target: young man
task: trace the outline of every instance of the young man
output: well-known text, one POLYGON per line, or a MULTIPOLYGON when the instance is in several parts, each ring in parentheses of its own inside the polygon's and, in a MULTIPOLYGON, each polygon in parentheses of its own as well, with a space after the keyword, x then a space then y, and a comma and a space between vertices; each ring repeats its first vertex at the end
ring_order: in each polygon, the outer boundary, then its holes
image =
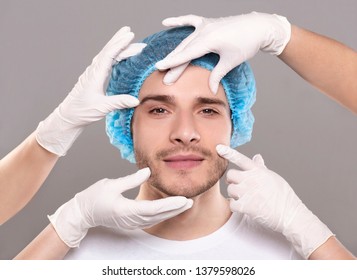
POLYGON ((222 80, 216 95, 212 95, 208 82, 210 71, 218 61, 218 55, 210 54, 193 61, 174 85, 168 86, 162 82, 165 73, 157 71, 154 64, 165 56, 194 30, 188 27, 159 32, 146 39, 147 46, 142 53, 115 66, 108 89, 108 95, 127 93, 139 98, 141 104, 134 110, 115 111, 107 117, 107 130, 112 143, 120 149, 123 157, 137 164, 142 170, 134 176, 119 180, 108 189, 96 184, 80 193, 73 199, 61 207, 50 218, 52 224, 36 242, 20 254, 18 258, 61 258, 70 248, 80 247, 67 253, 66 259, 288 259, 309 258, 353 258, 351 254, 340 245, 326 226, 303 205, 286 182, 278 175, 265 167, 263 159, 258 155, 252 161, 227 146, 235 147, 248 141, 251 135, 253 120, 250 109, 255 99, 255 84, 253 75, 248 65, 244 63, 230 71, 222 80), (236 164, 243 170, 230 170, 227 175, 229 186, 228 192, 232 199, 228 201, 220 192, 219 180, 228 166, 228 160, 236 164), (135 206, 149 204, 173 198, 172 208, 159 208, 144 215, 135 206), (140 184, 140 190, 136 200, 128 202, 120 193, 140 184), (46 255, 38 247, 44 247, 43 239, 51 235, 56 254, 46 255), (103 226, 90 231, 85 239, 81 242, 90 227, 103 226), (150 179, 147 170, 148 166, 151 172, 150 179), (53 234, 55 228, 58 236, 53 234))
POLYGON ((137 200, 154 200, 170 196, 181 196, 193 198, 193 207, 177 216, 144 230, 132 231, 100 229, 91 234, 82 242, 81 247, 70 252, 67 258, 85 258, 146 259, 150 258, 159 259, 215 258, 222 259, 289 259, 298 257, 291 246, 283 236, 263 228, 244 215, 236 213, 232 214, 228 200, 221 195, 219 180, 225 172, 228 162, 217 154, 215 147, 219 144, 229 145, 232 129, 229 104, 221 85, 216 96, 212 96, 208 84, 209 71, 196 66, 189 66, 179 80, 172 86, 163 86, 162 79, 164 74, 156 71, 145 80, 139 94, 140 105, 136 108, 132 122, 132 133, 136 160, 139 167, 149 166, 152 176, 141 185, 137 200))

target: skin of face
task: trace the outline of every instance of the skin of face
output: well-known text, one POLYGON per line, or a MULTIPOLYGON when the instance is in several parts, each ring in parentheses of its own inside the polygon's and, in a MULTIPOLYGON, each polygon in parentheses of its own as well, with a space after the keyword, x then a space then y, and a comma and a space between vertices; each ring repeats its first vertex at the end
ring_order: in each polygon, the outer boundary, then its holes
POLYGON ((215 148, 217 144, 229 145, 232 128, 230 116, 230 109, 222 86, 220 85, 217 95, 213 95, 208 86, 209 71, 200 67, 190 65, 174 85, 166 85, 162 82, 165 72, 154 71, 144 82, 139 94, 140 105, 136 107, 132 121, 132 131, 136 161, 139 168, 150 167, 151 175, 149 179, 143 186, 149 189, 152 194, 152 198, 157 198, 178 195, 192 198, 204 193, 218 183, 228 166, 228 162, 217 154, 215 148))

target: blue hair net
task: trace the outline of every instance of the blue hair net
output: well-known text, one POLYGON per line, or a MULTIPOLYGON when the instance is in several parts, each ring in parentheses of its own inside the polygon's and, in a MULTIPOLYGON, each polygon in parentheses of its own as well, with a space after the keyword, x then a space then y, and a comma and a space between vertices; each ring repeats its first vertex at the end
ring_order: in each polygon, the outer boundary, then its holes
MULTIPOLYGON (((107 89, 107 95, 129 94, 133 96, 138 97, 141 86, 147 77, 156 70, 155 64, 169 54, 184 39, 194 31, 194 27, 178 27, 156 33, 143 40, 147 45, 141 53, 135 56, 130 57, 113 66, 112 74, 107 89)), ((253 127, 254 119, 251 108, 255 101, 256 93, 255 81, 253 73, 250 67, 247 63, 243 63, 230 71, 221 81, 223 87, 231 110, 232 132, 230 146, 234 148, 247 142, 250 141, 253 127)), ((106 116, 106 130, 112 144, 120 150, 121 156, 131 162, 135 163, 134 151, 131 130, 131 122, 134 110, 133 108, 113 111, 106 116)), ((219 55, 212 53, 191 61, 191 64, 202 67, 211 71, 219 61, 219 55)))

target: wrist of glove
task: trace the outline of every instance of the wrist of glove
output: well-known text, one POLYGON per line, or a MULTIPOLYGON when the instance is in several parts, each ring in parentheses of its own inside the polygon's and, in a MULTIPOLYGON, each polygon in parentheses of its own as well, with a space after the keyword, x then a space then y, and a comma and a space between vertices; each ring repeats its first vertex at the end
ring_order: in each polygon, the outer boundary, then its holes
POLYGON ((291 36, 291 25, 287 19, 288 18, 275 14, 269 14, 253 12, 249 14, 248 13, 249 21, 255 22, 255 26, 260 26, 264 31, 262 34, 262 39, 259 46, 259 49, 264 52, 274 55, 280 55, 283 51, 290 40, 291 36))
POLYGON ((149 168, 145 168, 129 176, 117 179, 104 179, 99 181, 83 191, 75 195, 75 197, 63 205, 52 215, 48 217, 55 230, 64 243, 71 248, 78 247, 81 241, 87 233, 88 229, 98 226, 102 226, 111 228, 134 229, 140 229, 148 227, 175 216, 192 207, 192 200, 187 198, 178 196, 165 198, 151 201, 140 200, 132 200, 124 197, 122 193, 128 190, 139 186, 149 178, 150 172, 149 168))
POLYGON ((86 235, 90 227, 85 221, 75 197, 69 201, 61 206, 53 215, 48 215, 48 218, 58 235, 61 239, 68 247, 73 248, 78 247, 81 241, 86 235))
POLYGON ((61 105, 55 109, 44 121, 40 122, 36 130, 36 139, 39 144, 45 149, 59 156, 64 156, 84 129, 84 126, 77 125, 66 120, 62 117, 60 112, 61 105))
POLYGON ((319 247, 324 243, 332 236, 335 236, 326 225, 315 215, 301 202, 296 208, 294 213, 291 222, 286 224, 283 229, 282 233, 293 245, 296 251, 302 256, 306 259, 319 247))
POLYGON ((321 222, 301 201, 287 182, 280 176, 274 172, 266 168, 263 158, 259 155, 255 156, 253 160, 226 146, 218 145, 217 150, 218 154, 240 167, 243 170, 230 169, 227 174, 228 188, 228 193, 231 198, 230 206, 233 211, 244 213, 262 225, 274 231, 282 233, 292 244, 297 252, 306 259, 333 234, 324 223, 321 222))

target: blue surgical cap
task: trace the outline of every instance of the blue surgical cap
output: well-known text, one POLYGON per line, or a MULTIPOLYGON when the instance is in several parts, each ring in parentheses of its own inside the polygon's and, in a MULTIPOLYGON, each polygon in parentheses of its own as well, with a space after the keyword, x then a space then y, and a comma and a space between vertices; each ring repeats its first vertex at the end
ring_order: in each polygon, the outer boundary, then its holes
MULTIPOLYGON (((178 27, 156 33, 148 37, 143 40, 147 45, 140 54, 128 58, 113 66, 113 69, 107 90, 107 95, 129 94, 133 96, 138 97, 141 86, 147 77, 156 70, 155 64, 166 56, 177 47, 179 43, 194 31, 194 27, 178 27)), ((256 95, 255 79, 252 71, 250 67, 247 63, 243 63, 233 69, 221 80, 231 111, 232 129, 233 129, 230 144, 232 148, 236 147, 250 141, 253 127, 254 119, 251 108, 255 101, 256 95)), ((131 129, 131 122, 134 110, 131 108, 113 111, 106 116, 106 130, 111 143, 120 150, 122 157, 135 164, 134 150, 131 129)), ((211 71, 219 61, 219 56, 213 52, 191 61, 191 64, 207 69, 211 71)))

